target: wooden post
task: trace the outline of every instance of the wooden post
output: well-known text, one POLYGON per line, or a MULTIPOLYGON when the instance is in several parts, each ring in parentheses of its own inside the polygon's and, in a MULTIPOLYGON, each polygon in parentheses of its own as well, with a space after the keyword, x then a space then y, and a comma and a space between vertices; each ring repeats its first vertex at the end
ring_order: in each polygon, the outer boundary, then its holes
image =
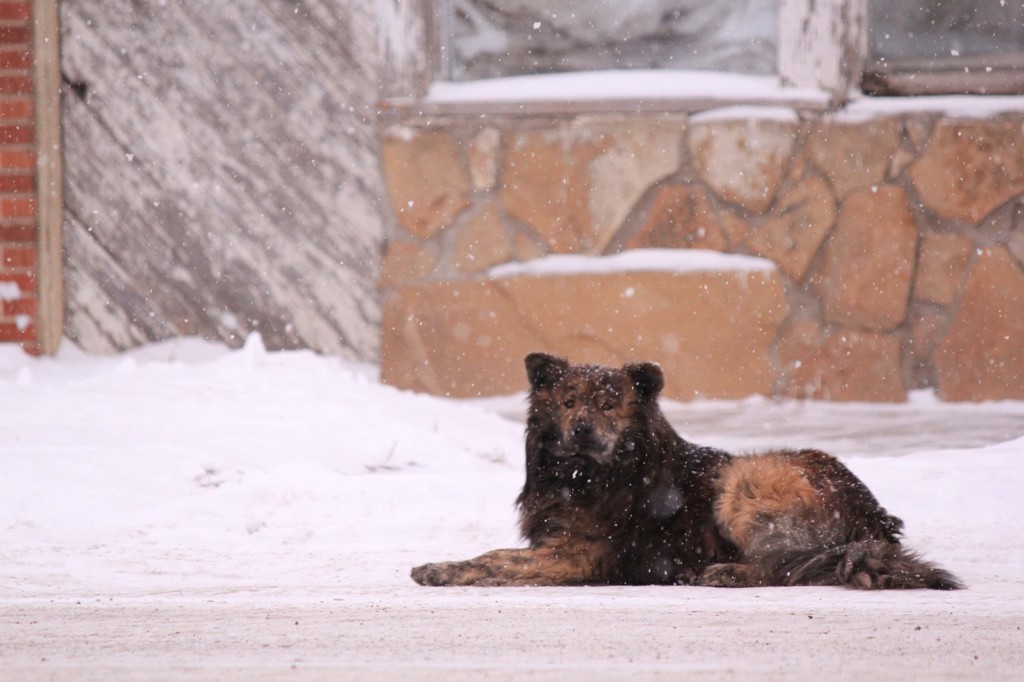
POLYGON ((64 308, 62 243, 63 197, 62 187, 63 179, 60 109, 60 44, 58 0, 32 0, 35 96, 37 141, 38 243, 38 306, 35 321, 37 352, 50 355, 57 352, 63 333, 63 314, 64 308))
POLYGON ((818 88, 831 93, 834 103, 840 103, 849 98, 850 93, 859 87, 865 64, 868 37, 867 0, 837 0, 826 2, 819 0, 779 0, 778 70, 784 85, 799 87, 818 88))

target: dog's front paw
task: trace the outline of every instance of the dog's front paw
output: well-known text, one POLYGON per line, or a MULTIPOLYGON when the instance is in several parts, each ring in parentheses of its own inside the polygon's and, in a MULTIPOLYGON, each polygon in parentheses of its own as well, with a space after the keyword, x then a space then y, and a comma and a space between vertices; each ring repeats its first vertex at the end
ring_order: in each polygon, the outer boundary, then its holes
POLYGON ((426 586, 443 586, 457 584, 456 581, 460 572, 458 569, 460 562, 439 562, 437 563, 430 563, 415 567, 411 571, 411 577, 416 583, 426 586))
POLYGON ((673 581, 674 585, 689 586, 695 586, 700 584, 700 574, 697 570, 690 568, 689 568, 678 571, 675 575, 673 581))
POLYGON ((700 586, 715 587, 737 587, 746 585, 746 576, 743 565, 732 563, 725 563, 721 564, 713 564, 704 569, 702 573, 695 583, 700 586))

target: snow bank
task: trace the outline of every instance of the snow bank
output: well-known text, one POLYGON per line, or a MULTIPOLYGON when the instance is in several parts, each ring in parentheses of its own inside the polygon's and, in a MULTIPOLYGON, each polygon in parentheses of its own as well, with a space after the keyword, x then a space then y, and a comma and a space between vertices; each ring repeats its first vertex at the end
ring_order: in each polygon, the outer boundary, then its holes
MULTIPOLYGON (((192 340, 161 344, 117 357, 88 357, 67 346, 57 359, 30 358, 11 346, 0 346, 0 453, 5 469, 0 481, 0 592, 5 598, 134 594, 196 593, 206 590, 308 590, 312 586, 338 585, 338 593, 360 599, 361 590, 409 589, 408 568, 427 559, 459 558, 518 541, 513 502, 522 483, 522 423, 497 415, 521 405, 521 398, 498 401, 453 401, 399 391, 379 383, 375 369, 305 352, 268 353, 254 336, 237 352, 192 340)), ((849 458, 849 463, 891 511, 906 518, 909 543, 976 584, 1004 585, 994 593, 1005 596, 1024 585, 1024 550, 1018 537, 1024 514, 1024 437, 981 449, 943 450, 944 435, 935 434, 933 448, 905 457, 849 458)), ((742 421, 753 434, 762 420, 785 419, 784 434, 792 446, 806 445, 806 424, 817 422, 821 436, 814 444, 827 447, 841 408, 845 438, 878 430, 877 410, 885 410, 894 440, 901 431, 918 433, 911 410, 939 410, 926 404, 863 410, 800 404, 800 410, 772 411, 773 401, 727 403, 733 415, 718 431, 728 440, 732 425, 742 421)), ((710 411, 709 404, 672 405, 674 417, 689 422, 710 411)), ((969 428, 979 429, 986 406, 969 406, 969 428)))

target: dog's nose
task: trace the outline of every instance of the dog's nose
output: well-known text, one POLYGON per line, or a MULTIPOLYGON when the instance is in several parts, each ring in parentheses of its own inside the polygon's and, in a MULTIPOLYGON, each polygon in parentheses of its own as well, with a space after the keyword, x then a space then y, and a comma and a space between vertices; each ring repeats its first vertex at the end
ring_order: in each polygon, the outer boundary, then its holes
POLYGON ((592 430, 591 425, 587 422, 579 419, 572 424, 572 435, 576 438, 586 437, 592 434, 592 430))

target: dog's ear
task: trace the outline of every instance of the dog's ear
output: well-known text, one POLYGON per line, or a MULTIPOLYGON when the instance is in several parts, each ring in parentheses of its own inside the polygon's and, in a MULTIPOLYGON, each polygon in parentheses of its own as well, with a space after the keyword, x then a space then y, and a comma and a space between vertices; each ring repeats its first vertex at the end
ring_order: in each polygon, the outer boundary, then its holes
POLYGON ((531 388, 535 391, 552 387, 564 374, 569 367, 568 360, 543 353, 530 353, 525 359, 527 375, 531 388))
POLYGON ((656 363, 646 362, 625 365, 623 369, 632 381, 641 399, 647 400, 656 398, 664 386, 664 375, 660 366, 656 363))

